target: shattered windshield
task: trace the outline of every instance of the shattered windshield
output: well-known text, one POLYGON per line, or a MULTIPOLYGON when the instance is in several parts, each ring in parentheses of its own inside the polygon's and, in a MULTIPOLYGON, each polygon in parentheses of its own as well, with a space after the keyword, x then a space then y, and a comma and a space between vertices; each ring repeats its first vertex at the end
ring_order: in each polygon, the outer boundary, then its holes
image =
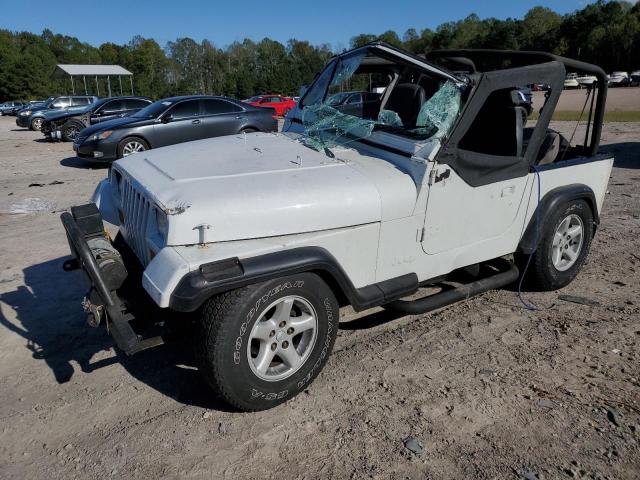
POLYGON ((420 141, 447 136, 462 109, 462 86, 412 64, 404 63, 395 58, 378 56, 370 49, 362 49, 353 54, 336 59, 320 74, 302 101, 302 122, 304 129, 302 141, 313 148, 320 149, 345 144, 368 137, 375 131, 384 131, 420 141))

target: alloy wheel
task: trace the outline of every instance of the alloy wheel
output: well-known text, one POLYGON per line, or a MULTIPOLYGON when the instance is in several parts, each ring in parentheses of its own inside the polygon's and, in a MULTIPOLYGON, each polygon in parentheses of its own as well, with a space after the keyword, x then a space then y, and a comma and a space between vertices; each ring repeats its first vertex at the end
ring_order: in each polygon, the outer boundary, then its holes
POLYGON ((146 150, 145 149, 144 145, 137 141, 130 141, 125 144, 123 148, 122 153, 123 157, 125 157, 131 154, 139 152, 146 150))
POLYGON ((254 374, 264 381, 279 381, 292 375, 302 367, 313 350, 317 335, 318 327, 317 315, 311 303, 299 296, 288 296, 278 299, 265 309, 251 331, 247 345, 247 352, 248 362, 254 374))
POLYGON ((571 214, 563 219, 557 227, 553 237, 552 248, 552 262, 555 268, 559 271, 565 271, 572 267, 576 262, 578 258, 583 244, 584 232, 584 227, 581 218, 575 214, 571 214))

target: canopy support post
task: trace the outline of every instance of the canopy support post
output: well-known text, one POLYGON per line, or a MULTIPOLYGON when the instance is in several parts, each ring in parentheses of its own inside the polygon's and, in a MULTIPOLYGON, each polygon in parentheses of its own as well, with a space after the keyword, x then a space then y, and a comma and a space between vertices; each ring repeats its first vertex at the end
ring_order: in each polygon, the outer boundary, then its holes
POLYGON ((72 88, 72 95, 75 95, 75 89, 74 84, 73 77, 71 74, 70 77, 72 88))
POLYGON ((132 76, 130 74, 129 79, 130 77, 131 94, 133 97, 134 93, 133 84, 132 80, 132 76))
POLYGON ((86 77, 87 76, 83 75, 83 81, 84 85, 85 95, 88 95, 86 79, 86 77))
POLYGON ((120 88, 120 96, 123 96, 123 92, 122 85, 121 75, 118 75, 118 77, 120 88))
POLYGON ((100 94, 99 86, 98 81, 98 77, 96 74, 95 79, 97 92, 97 96, 101 95, 100 94))
POLYGON ((109 96, 110 97, 112 96, 111 92, 110 77, 111 76, 107 75, 108 86, 108 90, 109 96))

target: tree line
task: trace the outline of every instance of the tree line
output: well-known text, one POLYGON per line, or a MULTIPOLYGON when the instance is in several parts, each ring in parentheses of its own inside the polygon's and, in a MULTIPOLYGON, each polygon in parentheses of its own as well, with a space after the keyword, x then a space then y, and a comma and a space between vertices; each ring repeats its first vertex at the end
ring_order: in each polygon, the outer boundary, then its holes
MULTIPOLYGON (((285 44, 266 38, 258 42, 247 39, 222 48, 207 40, 197 42, 190 38, 180 38, 161 47, 155 40, 136 36, 127 44, 105 43, 96 47, 72 37, 45 30, 40 34, 0 30, 0 100, 41 98, 50 95, 72 93, 69 79, 51 79, 56 64, 119 64, 133 73, 135 93, 153 98, 196 93, 225 95, 243 99, 257 93, 297 94, 300 85, 307 84, 334 53, 329 44, 313 45, 306 41, 291 39, 285 44)), ((524 50, 542 50, 600 65, 606 71, 640 69, 640 3, 632 4, 624 0, 598 1, 568 15, 561 15, 545 7, 534 7, 521 19, 482 19, 473 14, 459 21, 445 23, 434 29, 409 29, 401 36, 390 30, 380 34, 360 34, 351 39, 351 48, 379 39, 421 55, 437 49, 456 48, 490 48, 524 50)), ((104 83, 99 87, 103 95, 107 88, 104 83)), ((87 85, 95 89, 94 80, 87 85)))

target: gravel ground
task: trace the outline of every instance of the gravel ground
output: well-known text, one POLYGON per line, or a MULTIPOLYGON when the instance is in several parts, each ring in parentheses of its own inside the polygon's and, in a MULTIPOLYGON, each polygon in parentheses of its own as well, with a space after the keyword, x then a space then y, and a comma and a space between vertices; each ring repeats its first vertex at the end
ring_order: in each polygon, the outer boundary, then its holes
MULTIPOLYGON (((427 315, 401 318, 377 309, 357 315, 345 308, 335 350, 324 371, 304 394, 270 411, 250 414, 232 412, 210 394, 193 367, 188 337, 127 359, 115 352, 105 331, 87 327, 79 304, 84 292, 78 274, 63 273, 60 265, 69 252, 58 217, 61 211, 85 201, 107 170, 89 167, 72 156, 69 144, 45 144, 37 133, 15 128, 12 118, 1 117, 0 130, 0 478, 58 479, 119 477, 124 478, 315 478, 632 479, 640 478, 640 254, 640 124, 607 124, 602 147, 617 154, 599 230, 584 270, 574 282, 560 292, 525 294, 540 310, 523 310, 513 290, 496 291, 427 315), (591 305, 563 302, 560 293, 591 299, 591 305)), ((554 126, 568 132, 568 123, 554 126)))

